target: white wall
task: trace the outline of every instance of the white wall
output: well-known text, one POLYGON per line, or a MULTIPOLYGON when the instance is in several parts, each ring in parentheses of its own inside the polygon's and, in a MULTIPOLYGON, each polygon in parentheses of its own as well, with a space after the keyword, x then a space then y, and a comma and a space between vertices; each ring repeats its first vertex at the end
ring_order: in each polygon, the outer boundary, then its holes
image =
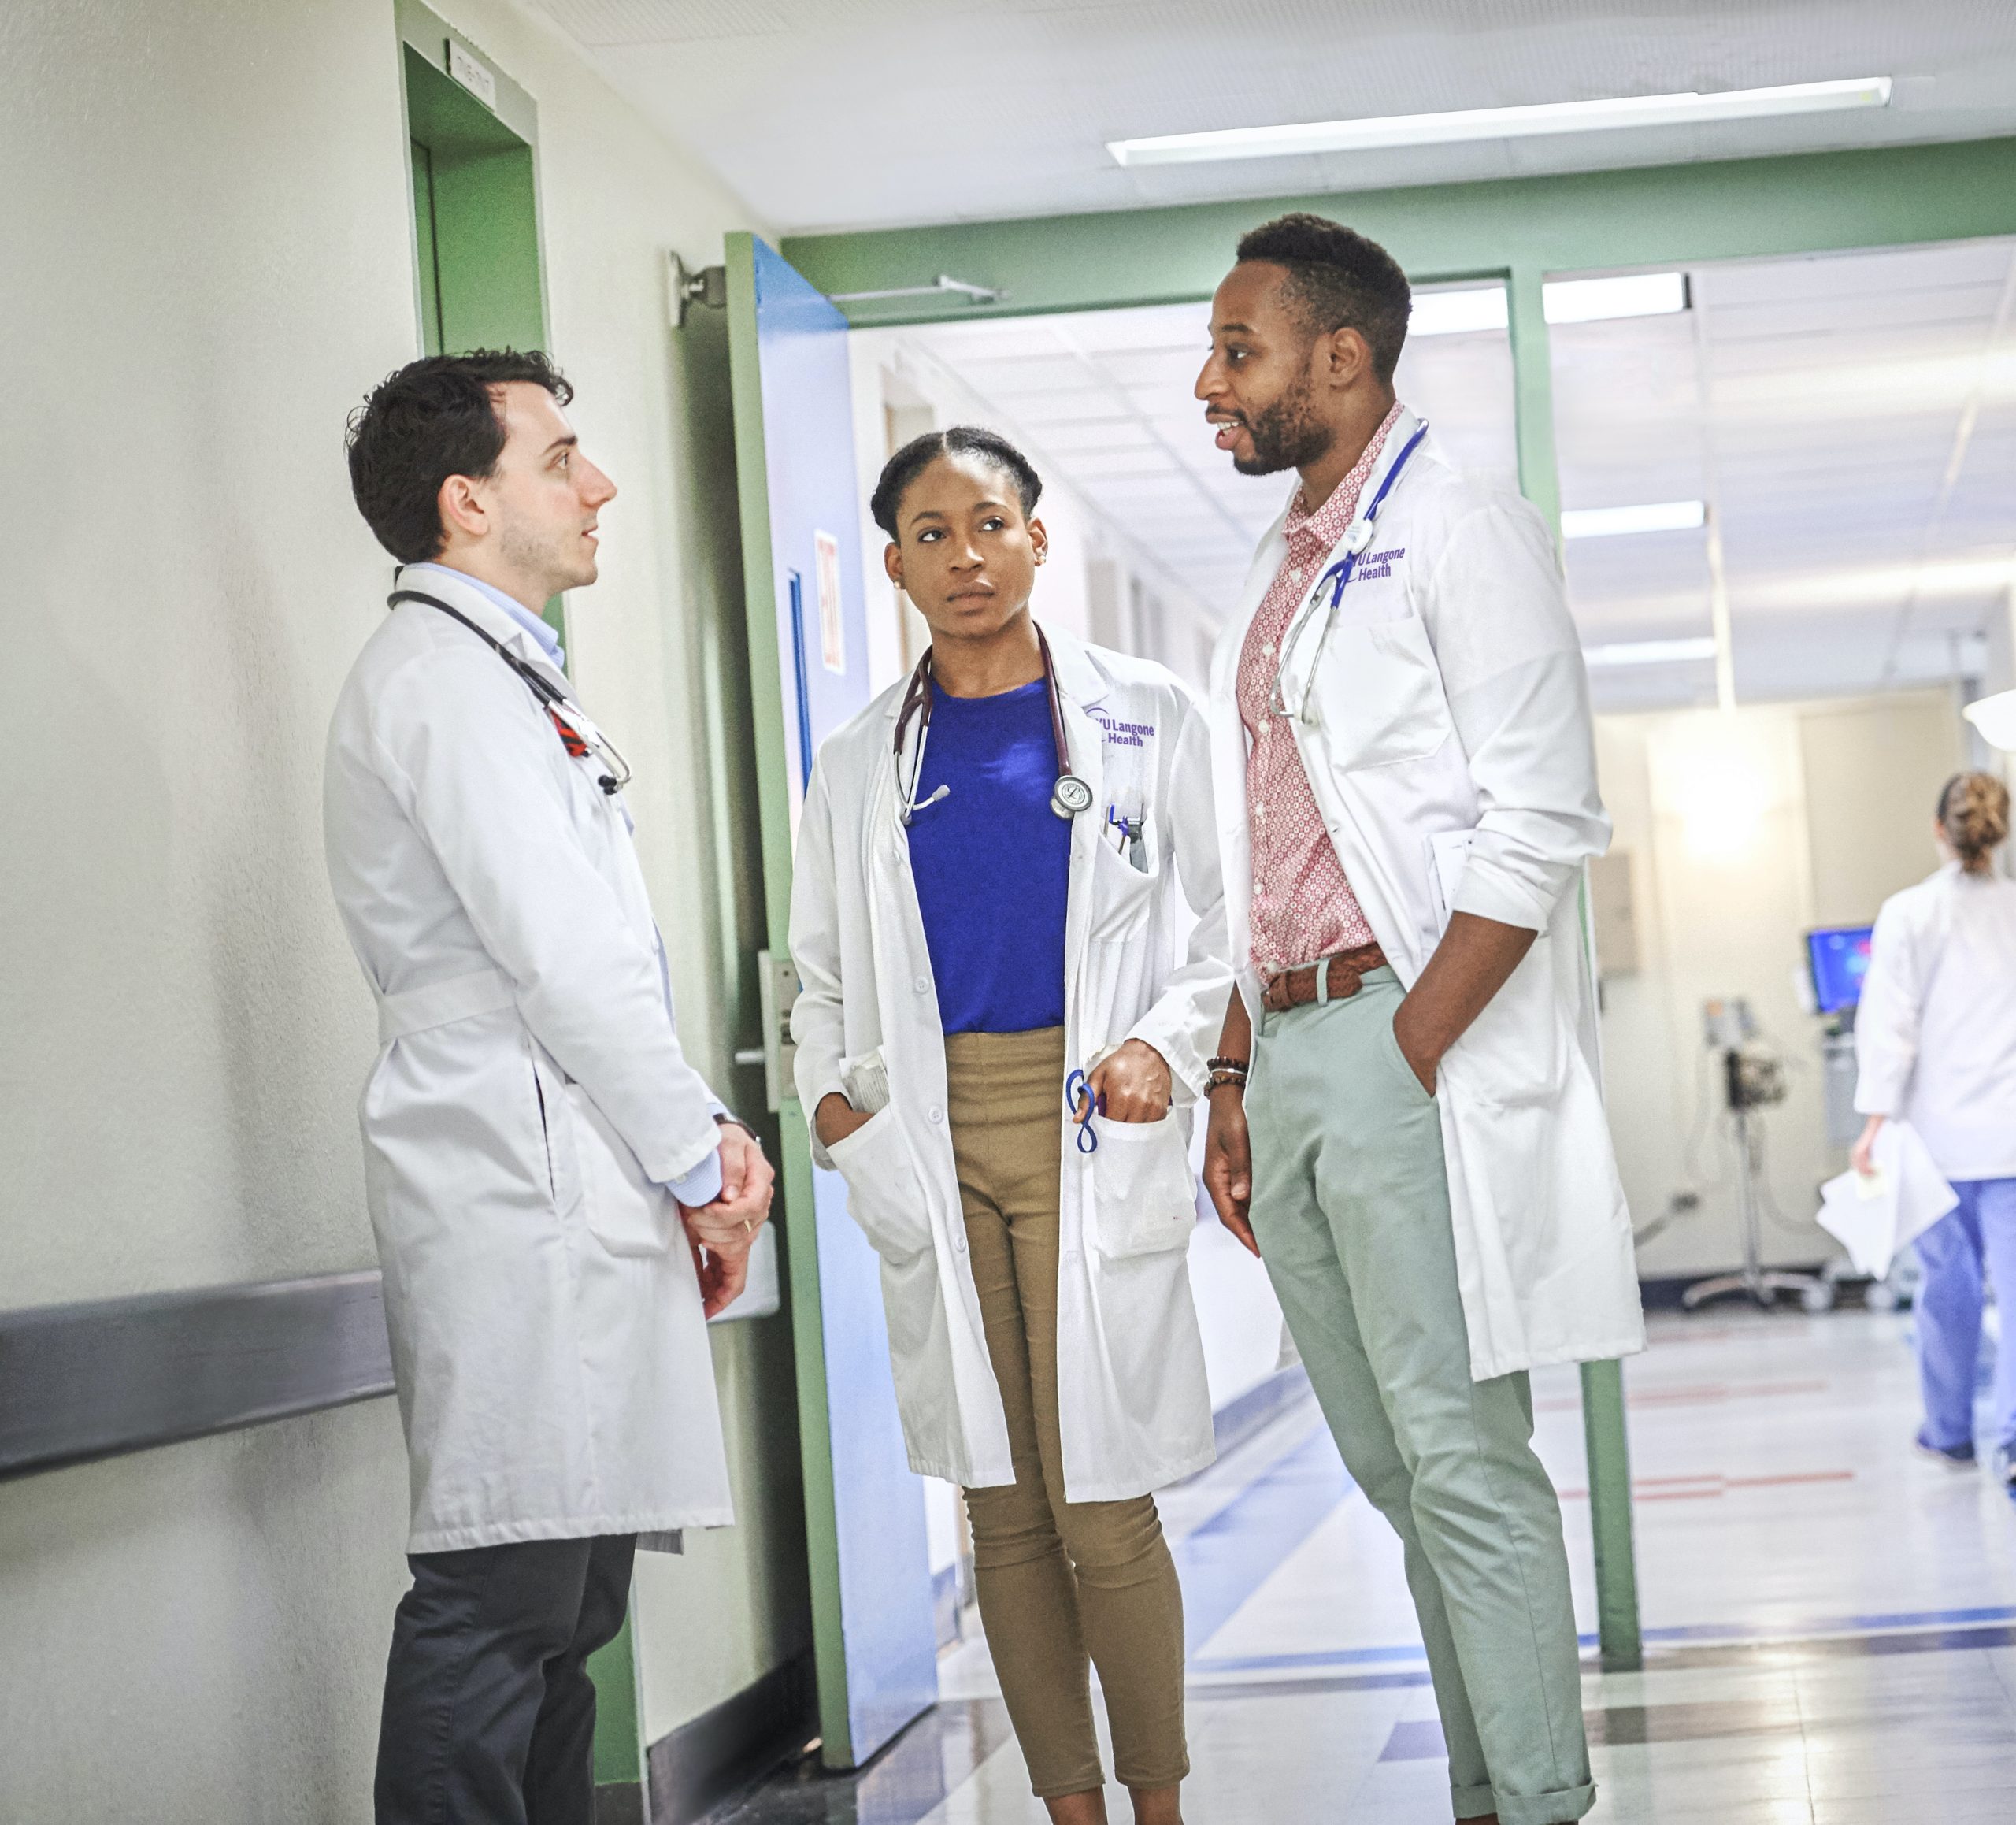
POLYGON ((1612 848, 1629 855, 1642 960, 1637 974, 1606 978, 1603 1040, 1610 1116, 1634 1220, 1641 1230, 1666 1210, 1675 1193, 1699 1193, 1702 1206, 1640 1248, 1640 1274, 1657 1278, 1721 1270, 1739 1260, 1733 1157, 1718 1116, 1721 1093, 1702 1035, 1701 1003, 1710 998, 1745 997, 1791 1073, 1788 1100, 1762 1112, 1770 1193, 1784 1221, 1764 1223, 1766 1259, 1792 1263, 1825 1259, 1834 1247, 1811 1223, 1818 1183, 1846 1163, 1825 1137, 1818 1041, 1823 1023, 1806 1012, 1799 988, 1807 929, 1872 919, 1883 897, 1929 873, 1936 862, 1929 832, 1937 788, 1958 764, 1960 727, 1949 695, 1934 690, 1862 700, 1598 718, 1597 744, 1603 792, 1616 825, 1612 848))
MULTIPOLYGON (((343 416, 377 378, 417 352, 398 42, 384 0, 164 0, 146 13, 105 0, 17 0, 0 17, 9 102, 0 115, 0 321, 13 354, 0 485, 8 502, 3 662, 13 701, 30 706, 0 806, 0 1304, 13 1306, 354 1267, 372 1261, 353 1110, 376 1046, 371 1001, 330 907, 319 840, 320 749, 335 689, 382 609, 390 569, 350 503, 340 450, 343 416)), ((395 1411, 385 1401, 0 1487, 1 1819, 129 1819, 218 1825, 366 1819, 379 1681, 402 1569, 406 1476, 395 1411)), ((724 421, 665 322, 662 254, 710 261, 746 210, 595 79, 554 31, 499 0, 451 0, 442 9, 539 104, 539 172, 554 348, 580 390, 576 423, 624 491, 605 517, 604 581, 573 605, 581 691, 636 763, 639 829, 691 1047, 728 1090, 726 974, 738 904, 705 746, 710 722, 736 725, 732 546, 716 547, 723 463, 698 445, 724 421)), ((718 1339, 745 1528, 645 1574, 650 1723, 658 1731, 718 1700, 797 1646, 802 1571, 771 1575, 798 1501, 779 1349, 753 1326, 718 1339)))

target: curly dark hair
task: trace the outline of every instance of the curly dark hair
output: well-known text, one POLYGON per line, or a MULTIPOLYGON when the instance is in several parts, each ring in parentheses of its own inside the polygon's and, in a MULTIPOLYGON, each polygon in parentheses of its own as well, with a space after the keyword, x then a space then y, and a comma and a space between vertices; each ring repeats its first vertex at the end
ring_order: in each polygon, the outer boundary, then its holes
POLYGON ((1285 290, 1313 336, 1348 326, 1359 331, 1371 351, 1375 373, 1382 382, 1390 383, 1406 336, 1410 307, 1410 287, 1401 267, 1382 247, 1352 229, 1312 213, 1298 212, 1279 217, 1246 233, 1236 245, 1238 262, 1277 263, 1288 273, 1285 290))
POLYGON ((507 440, 495 390, 510 382, 527 382, 543 387, 563 406, 573 397, 571 386, 541 350, 505 350, 428 357, 410 363, 387 377, 350 416, 346 426, 346 451, 354 499, 381 546, 402 564, 424 562, 438 556, 446 538, 438 510, 439 488, 451 475, 482 478, 491 474, 507 440))
POLYGON ((899 539, 899 518, 902 497, 920 474, 941 455, 974 455, 994 465, 1007 477, 1017 493, 1025 518, 1032 514, 1042 492, 1043 481, 1027 457, 1004 436, 984 428, 960 425, 924 433, 895 452, 884 466, 871 497, 870 510, 874 521, 892 540, 899 539))

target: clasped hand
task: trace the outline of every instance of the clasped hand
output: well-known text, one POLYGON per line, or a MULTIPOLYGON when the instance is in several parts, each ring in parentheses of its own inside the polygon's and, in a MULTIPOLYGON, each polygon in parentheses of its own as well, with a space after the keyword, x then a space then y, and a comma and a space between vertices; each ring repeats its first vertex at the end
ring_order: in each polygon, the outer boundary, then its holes
POLYGON ((740 1294, 747 1284, 750 1252, 770 1208, 776 1174, 754 1136, 739 1126, 724 1123, 719 1150, 723 1189, 713 1201, 702 1207, 679 1206, 699 1278, 706 1316, 712 1318, 740 1294))

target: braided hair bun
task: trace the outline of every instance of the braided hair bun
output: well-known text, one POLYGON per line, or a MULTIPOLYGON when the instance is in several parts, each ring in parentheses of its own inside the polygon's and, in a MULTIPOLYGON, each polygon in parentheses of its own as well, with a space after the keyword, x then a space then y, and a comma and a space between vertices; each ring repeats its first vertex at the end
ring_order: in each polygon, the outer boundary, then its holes
POLYGON ((2002 781, 1985 772, 1971 771, 1954 776, 1942 791, 1936 814, 1941 829, 1968 873, 1987 873, 1993 852, 2007 837, 2010 828, 2010 793, 2002 781))

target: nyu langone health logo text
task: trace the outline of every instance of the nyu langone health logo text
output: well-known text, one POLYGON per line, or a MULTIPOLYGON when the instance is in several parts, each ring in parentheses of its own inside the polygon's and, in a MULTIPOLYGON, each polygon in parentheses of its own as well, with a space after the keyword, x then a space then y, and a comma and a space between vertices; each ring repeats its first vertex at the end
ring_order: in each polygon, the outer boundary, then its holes
POLYGON ((1101 707, 1090 707, 1088 713, 1101 725, 1106 744, 1140 747, 1154 735, 1155 729, 1153 723, 1124 721, 1115 718, 1101 707))
POLYGON ((1406 547, 1401 546, 1380 551, 1366 553, 1355 569, 1354 580, 1369 581, 1390 576, 1392 565, 1406 556, 1406 547))

